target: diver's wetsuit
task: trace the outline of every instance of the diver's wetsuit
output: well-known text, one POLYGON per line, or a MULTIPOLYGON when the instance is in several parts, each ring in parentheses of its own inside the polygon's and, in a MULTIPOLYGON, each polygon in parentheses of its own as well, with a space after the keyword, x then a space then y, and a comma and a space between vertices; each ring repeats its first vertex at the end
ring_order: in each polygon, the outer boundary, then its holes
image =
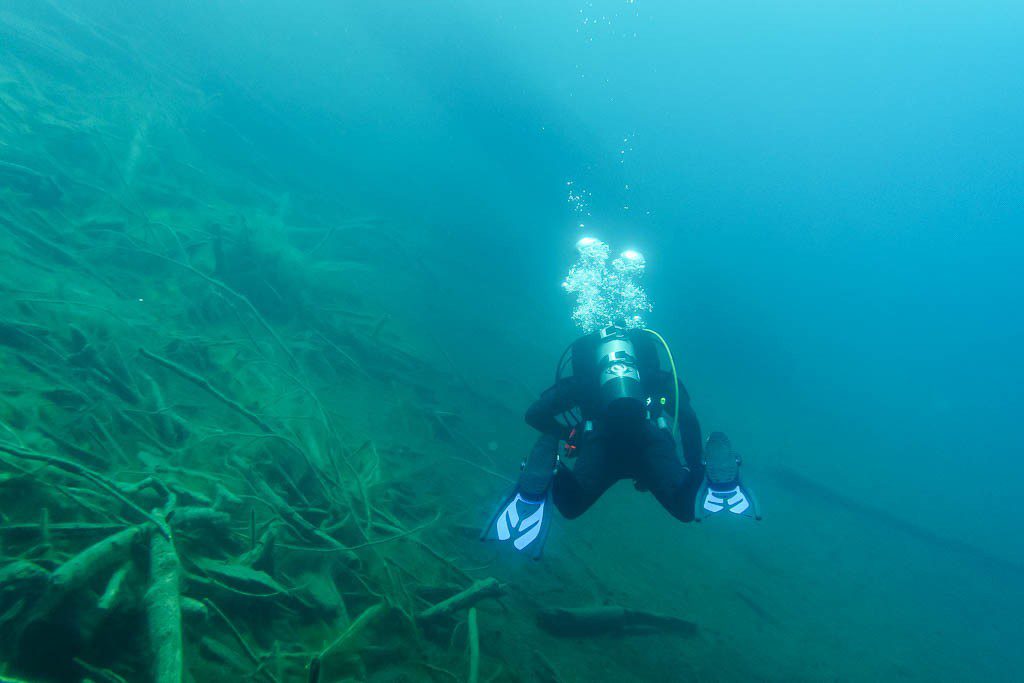
POLYGON ((582 411, 583 419, 592 421, 593 430, 582 432, 582 422, 575 439, 578 455, 572 470, 560 462, 554 477, 551 499, 565 518, 573 519, 582 514, 614 483, 623 479, 634 479, 640 488, 650 490, 667 511, 682 522, 693 521, 695 496, 703 480, 700 425, 682 382, 678 384, 679 407, 678 426, 685 465, 679 459, 670 426, 661 429, 657 425, 657 417, 662 416, 669 420, 674 411, 675 392, 672 388, 672 375, 663 370, 649 370, 642 374, 644 387, 650 398, 651 419, 629 430, 618 430, 599 419, 594 419, 595 387, 572 376, 561 379, 532 404, 526 414, 526 422, 542 433, 529 456, 526 475, 544 470, 538 463, 552 463, 560 442, 569 438, 569 427, 555 418, 577 407, 582 411))

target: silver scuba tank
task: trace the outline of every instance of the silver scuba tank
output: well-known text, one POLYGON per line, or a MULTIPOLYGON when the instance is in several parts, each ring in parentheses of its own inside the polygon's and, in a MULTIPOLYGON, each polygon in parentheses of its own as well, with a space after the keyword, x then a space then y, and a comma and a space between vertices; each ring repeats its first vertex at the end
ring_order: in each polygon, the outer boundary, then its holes
POLYGON ((606 417, 614 421, 631 421, 635 418, 643 418, 646 410, 645 396, 642 385, 634 346, 625 329, 609 326, 598 331, 598 340, 596 354, 596 363, 599 375, 599 385, 602 408, 606 417))

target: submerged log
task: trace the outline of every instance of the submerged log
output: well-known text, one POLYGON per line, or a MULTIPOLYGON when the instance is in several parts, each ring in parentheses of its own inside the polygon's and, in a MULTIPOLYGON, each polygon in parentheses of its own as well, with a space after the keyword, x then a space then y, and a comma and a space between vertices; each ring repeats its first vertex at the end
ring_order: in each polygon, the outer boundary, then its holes
POLYGON ((131 549, 142 533, 142 526, 133 526, 96 543, 70 559, 51 574, 47 592, 36 609, 36 618, 43 618, 55 610, 70 594, 86 585, 95 577, 129 561, 131 549))
POLYGON ((426 622, 449 616, 462 609, 474 605, 481 600, 490 597, 498 597, 504 594, 505 587, 493 578, 487 578, 474 583, 467 589, 449 598, 426 609, 417 616, 418 620, 426 622))
POLYGON ((638 634, 660 632, 676 633, 688 636, 696 635, 698 628, 695 623, 673 616, 624 608, 620 606, 600 606, 585 608, 553 608, 542 610, 538 615, 538 623, 541 628, 554 635, 567 637, 604 635, 609 634, 638 634))
POLYGON ((282 585, 269 575, 264 572, 245 566, 205 559, 192 560, 200 570, 210 578, 217 582, 254 596, 263 595, 267 596, 290 595, 290 590, 282 585))
POLYGON ((877 506, 819 482, 790 467, 780 466, 768 472, 777 485, 802 500, 815 501, 832 509, 839 509, 859 517, 864 522, 874 527, 903 534, 937 550, 957 555, 966 561, 974 563, 989 573, 996 572, 1010 576, 1015 582, 1024 577, 1024 564, 1005 555, 990 552, 982 546, 969 541, 943 535, 891 512, 886 507, 877 506))
POLYGON ((172 541, 158 533, 152 533, 150 540, 150 584, 145 597, 148 631, 153 667, 153 680, 157 683, 182 683, 184 671, 180 585, 180 562, 172 541))
POLYGON ((225 532, 230 531, 231 517, 226 513, 209 507, 193 506, 175 508, 169 520, 174 530, 205 529, 211 531, 225 532))

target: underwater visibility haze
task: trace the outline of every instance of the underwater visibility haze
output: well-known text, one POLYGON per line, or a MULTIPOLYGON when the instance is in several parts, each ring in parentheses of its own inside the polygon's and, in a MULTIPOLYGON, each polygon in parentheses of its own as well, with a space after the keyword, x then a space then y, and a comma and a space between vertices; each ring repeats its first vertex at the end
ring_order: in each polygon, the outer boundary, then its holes
POLYGON ((942 681, 1020 681, 1023 664, 1024 550, 1020 492, 1024 483, 1024 285, 1024 7, 1015 2, 731 2, 637 0, 382 2, 246 0, 4 0, 0 13, 0 677, 12 681, 942 681))

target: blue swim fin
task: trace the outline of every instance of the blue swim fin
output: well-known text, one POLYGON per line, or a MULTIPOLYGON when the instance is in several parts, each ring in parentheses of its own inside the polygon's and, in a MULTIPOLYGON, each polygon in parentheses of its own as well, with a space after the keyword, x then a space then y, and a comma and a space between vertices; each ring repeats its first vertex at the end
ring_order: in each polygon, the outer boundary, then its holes
POLYGON ((557 440, 554 444, 555 449, 549 452, 545 449, 536 450, 523 463, 519 479, 515 487, 498 508, 481 534, 481 540, 492 540, 509 544, 517 551, 530 553, 535 560, 541 557, 550 526, 551 514, 550 493, 555 471, 558 465, 557 440))
POLYGON ((705 468, 705 478, 697 494, 695 502, 695 520, 700 521, 716 514, 725 512, 758 520, 762 519, 759 502, 750 488, 741 481, 740 468, 743 459, 733 451, 728 438, 724 433, 714 432, 708 438, 704 448, 703 461, 705 468))
POLYGON ((528 499, 521 494, 517 487, 502 503, 481 535, 481 540, 494 540, 504 543, 510 543, 516 551, 529 552, 534 560, 542 556, 544 544, 550 527, 550 494, 546 492, 539 500, 528 499))

